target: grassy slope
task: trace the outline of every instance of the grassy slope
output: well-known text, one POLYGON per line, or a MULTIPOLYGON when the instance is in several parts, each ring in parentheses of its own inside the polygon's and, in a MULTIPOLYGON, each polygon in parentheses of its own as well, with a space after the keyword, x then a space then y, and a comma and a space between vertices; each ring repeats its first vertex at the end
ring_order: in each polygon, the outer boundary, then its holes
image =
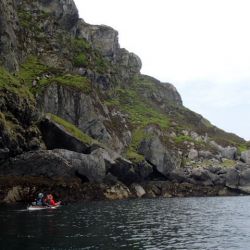
MULTIPOLYGON (((121 88, 116 86, 113 92, 109 94, 110 98, 105 98, 105 104, 111 107, 115 107, 127 114, 130 124, 132 132, 132 142, 127 151, 128 157, 137 161, 141 161, 144 157, 137 153, 138 146, 143 138, 153 135, 144 132, 146 127, 153 124, 158 126, 163 132, 173 131, 177 134, 174 143, 178 146, 185 141, 193 141, 190 137, 181 135, 181 130, 191 130, 203 135, 206 133, 217 142, 223 145, 236 145, 240 152, 248 147, 242 139, 235 135, 223 131, 213 126, 206 120, 199 115, 181 106, 174 105, 174 103, 167 103, 168 110, 162 108, 150 98, 145 98, 144 93, 145 91, 149 92, 158 91, 157 84, 153 79, 143 77, 139 77, 133 81, 132 85, 121 88)), ((21 65, 21 70, 15 77, 3 69, 0 69, 0 89, 7 89, 15 92, 33 99, 33 94, 38 94, 47 86, 54 83, 72 88, 89 94, 93 90, 90 81, 85 77, 72 74, 66 74, 60 69, 51 68, 44 65, 35 57, 29 57, 24 64, 21 65), (49 74, 49 78, 44 76, 49 74)), ((69 36, 61 39, 66 41, 72 53, 70 54, 72 63, 75 67, 84 67, 100 74, 105 74, 114 71, 113 66, 95 50, 91 46, 85 39, 73 39, 69 36)), ((20 9, 19 14, 20 23, 24 30, 33 32, 34 38, 38 38, 43 32, 39 27, 39 22, 44 22, 44 18, 49 18, 44 12, 38 13, 36 18, 27 11, 20 9)), ((170 138, 165 138, 166 142, 170 138)))
POLYGON ((152 135, 145 132, 145 128, 149 125, 155 124, 163 131, 169 132, 171 131, 175 132, 176 136, 173 140, 167 137, 162 139, 166 142, 173 141, 176 146, 180 148, 185 147, 184 142, 193 142, 198 148, 210 150, 210 147, 203 142, 198 142, 194 140, 189 136, 185 136, 180 133, 184 130, 194 131, 201 135, 208 135, 211 139, 224 146, 236 146, 239 152, 247 149, 248 147, 245 141, 241 138, 234 134, 228 133, 214 126, 207 120, 200 115, 182 106, 166 101, 164 110, 160 106, 160 105, 150 98, 146 98, 144 94, 147 93, 158 91, 157 83, 149 78, 145 78, 141 77, 139 81, 137 80, 125 88, 116 88, 109 99, 106 99, 105 104, 111 107, 117 107, 128 115, 128 118, 132 126, 132 142, 127 151, 127 157, 137 161, 142 160, 142 156, 137 154, 138 146, 143 139, 152 135))

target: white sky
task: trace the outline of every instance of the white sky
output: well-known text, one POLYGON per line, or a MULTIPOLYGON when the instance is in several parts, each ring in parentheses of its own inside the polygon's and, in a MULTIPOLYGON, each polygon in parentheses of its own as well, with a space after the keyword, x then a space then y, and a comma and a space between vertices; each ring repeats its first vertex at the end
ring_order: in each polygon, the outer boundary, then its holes
POLYGON ((201 114, 217 126, 229 132, 233 132, 250 141, 250 28, 250 0, 244 0, 122 0, 75 0, 80 16, 87 22, 93 24, 103 24, 111 26, 119 32, 119 41, 121 46, 138 55, 143 62, 142 73, 150 75, 164 82, 171 82, 176 86, 182 97, 185 106, 201 114))

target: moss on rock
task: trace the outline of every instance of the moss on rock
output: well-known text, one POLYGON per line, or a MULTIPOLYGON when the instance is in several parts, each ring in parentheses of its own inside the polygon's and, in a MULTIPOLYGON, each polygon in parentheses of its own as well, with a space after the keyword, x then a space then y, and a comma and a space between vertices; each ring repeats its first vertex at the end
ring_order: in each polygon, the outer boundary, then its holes
POLYGON ((81 141, 89 145, 94 144, 94 143, 97 144, 98 142, 83 132, 74 125, 67 121, 53 114, 48 114, 54 122, 55 122, 64 127, 66 131, 67 131, 77 138, 81 141))

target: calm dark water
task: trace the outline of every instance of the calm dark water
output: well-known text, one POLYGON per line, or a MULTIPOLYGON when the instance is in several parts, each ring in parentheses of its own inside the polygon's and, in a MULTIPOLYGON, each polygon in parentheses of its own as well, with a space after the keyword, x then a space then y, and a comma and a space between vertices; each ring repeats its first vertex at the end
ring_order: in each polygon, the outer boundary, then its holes
POLYGON ((219 197, 217 198, 187 198, 165 199, 150 199, 110 202, 96 202, 68 205, 56 210, 27 212, 22 206, 6 207, 0 207, 0 249, 44 249, 48 250, 71 249, 182 249, 250 249, 250 197, 219 197))

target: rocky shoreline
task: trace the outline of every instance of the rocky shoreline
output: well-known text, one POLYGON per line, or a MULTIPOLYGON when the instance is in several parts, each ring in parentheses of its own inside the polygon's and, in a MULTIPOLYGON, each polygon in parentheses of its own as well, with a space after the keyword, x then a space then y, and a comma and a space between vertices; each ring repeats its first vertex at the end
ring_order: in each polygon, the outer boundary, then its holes
POLYGON ((120 47, 118 40, 118 32, 112 28, 104 25, 90 25, 78 16, 78 11, 73 0, 33 0, 1 0, 0 10, 3 14, 0 18, 0 203, 29 202, 40 192, 50 192, 65 202, 106 199, 110 200, 136 198, 237 195, 250 193, 250 143, 236 135, 219 129, 203 117, 185 107, 177 90, 171 83, 163 83, 154 78, 140 73, 142 62, 138 56, 120 47))
POLYGON ((159 197, 168 198, 180 197, 229 196, 248 195, 250 194, 238 189, 233 189, 221 185, 215 186, 205 186, 188 183, 178 183, 167 181, 152 181, 141 183, 134 183, 128 187, 122 183, 111 184, 101 183, 82 183, 76 180, 54 180, 28 177, 15 178, 13 177, 9 178, 5 177, 0 179, 1 183, 0 188, 0 204, 24 203, 26 204, 32 202, 39 192, 49 193, 53 193, 56 199, 63 201, 64 204, 84 201, 107 200, 119 200, 139 198, 155 198, 159 197))
POLYGON ((95 150, 91 154, 87 155, 63 149, 47 150, 36 151, 27 153, 9 160, 1 169, 0 184, 0 203, 31 202, 38 192, 53 193, 58 199, 62 200, 66 203, 87 200, 114 200, 135 198, 178 197, 217 196, 248 195, 250 192, 250 166, 239 161, 235 167, 211 167, 193 168, 187 167, 175 169, 164 175, 159 172, 156 168, 150 168, 150 165, 145 163, 139 166, 120 157, 114 158, 110 158, 110 152, 100 148, 95 150))

